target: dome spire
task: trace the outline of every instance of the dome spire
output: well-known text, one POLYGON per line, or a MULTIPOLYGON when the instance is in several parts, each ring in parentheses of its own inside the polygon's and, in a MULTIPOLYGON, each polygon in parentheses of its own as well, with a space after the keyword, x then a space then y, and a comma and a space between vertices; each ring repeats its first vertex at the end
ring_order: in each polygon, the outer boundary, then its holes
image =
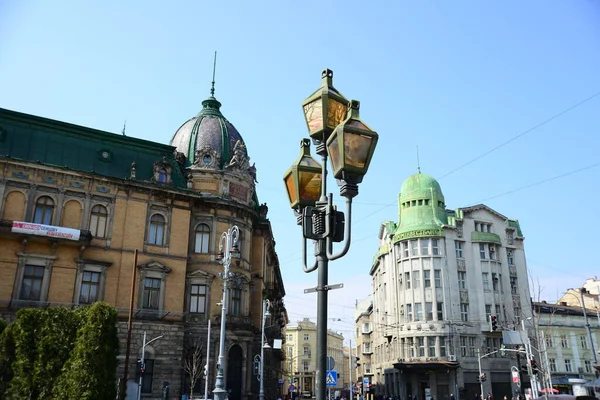
POLYGON ((421 172, 420 166, 419 149, 418 145, 416 146, 417 158, 417 166, 418 174, 422 173, 421 172))
POLYGON ((213 70, 212 81, 210 93, 211 97, 213 97, 214 99, 215 85, 215 79, 216 67, 217 51, 215 51, 214 57, 213 70))

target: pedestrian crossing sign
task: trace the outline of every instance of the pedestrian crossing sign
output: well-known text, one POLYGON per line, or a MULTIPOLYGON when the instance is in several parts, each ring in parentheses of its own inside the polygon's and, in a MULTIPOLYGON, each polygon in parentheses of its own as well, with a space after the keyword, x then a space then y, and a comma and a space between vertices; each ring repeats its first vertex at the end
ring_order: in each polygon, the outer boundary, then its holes
POLYGON ((337 385, 337 371, 327 371, 326 378, 326 386, 329 387, 336 387, 337 385))

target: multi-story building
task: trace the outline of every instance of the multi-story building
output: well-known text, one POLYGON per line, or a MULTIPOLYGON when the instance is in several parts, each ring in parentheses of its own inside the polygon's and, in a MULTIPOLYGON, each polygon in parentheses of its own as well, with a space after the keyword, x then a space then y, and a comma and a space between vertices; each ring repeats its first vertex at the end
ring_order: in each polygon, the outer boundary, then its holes
POLYGON ((597 355, 593 353, 600 348, 600 317, 596 314, 597 310, 590 307, 586 307, 588 318, 587 322, 580 304, 570 305, 563 301, 553 305, 543 301, 534 303, 533 307, 537 333, 542 353, 541 358, 538 362, 547 386, 551 385, 562 393, 573 394, 572 387, 583 379, 587 381, 596 379, 594 366, 597 355), (589 322, 590 330, 585 327, 589 322))
MULTIPOLYGON (((302 320, 294 324, 290 324, 285 327, 285 335, 286 341, 285 345, 286 361, 286 366, 284 376, 286 380, 284 387, 284 392, 288 392, 291 382, 299 393, 308 392, 313 396, 316 391, 315 387, 316 371, 316 361, 317 349, 316 345, 317 331, 317 325, 308 318, 302 320)), ((343 336, 336 332, 328 330, 327 335, 327 356, 333 360, 333 368, 337 373, 337 387, 331 387, 332 390, 344 389, 344 382, 348 380, 344 375, 344 364, 349 362, 344 356, 343 336)))
MULTIPOLYGON (((370 343, 364 343, 363 353, 372 351, 373 386, 384 385, 385 393, 407 399, 448 399, 452 394, 464 400, 480 394, 478 356, 497 350, 501 347, 503 329, 513 329, 532 314, 522 234, 519 223, 482 204, 448 211, 439 183, 430 176, 418 173, 403 181, 399 198, 399 222, 386 221, 382 223, 379 234, 380 245, 370 271, 373 286, 370 343), (492 316, 496 330, 490 328, 492 316)), ((487 376, 483 386, 484 394, 490 392, 499 398, 512 394, 510 368, 514 361, 509 357, 501 357, 499 352, 481 360, 482 372, 487 376)))
MULTIPOLYGON (((235 224, 240 228, 239 256, 231 266, 226 333, 225 375, 230 400, 243 400, 258 394, 258 381, 253 375, 253 357, 260 352, 262 299, 270 299, 272 306, 267 339, 279 338, 288 318, 282 300, 285 293, 266 205, 259 203, 255 190, 256 167, 250 164, 244 140, 235 128, 220 112, 220 103, 212 96, 203 102, 203 109, 179 128, 168 145, 148 141, 21 113, 0 109, 0 167, 0 245, 3 249, 0 259, 0 298, 1 316, 10 320, 21 307, 83 306, 99 300, 118 308, 121 345, 118 372, 119 379, 124 375, 127 323, 131 301, 134 318, 128 368, 128 385, 136 387, 136 363, 141 354, 143 333, 147 332, 148 340, 164 335, 145 348, 146 366, 141 395, 145 399, 161 398, 163 383, 168 382, 173 396, 191 392, 182 363, 190 348, 199 344, 205 357, 210 344, 209 390, 213 390, 218 352, 223 267, 218 262, 220 234, 235 224), (208 320, 212 322, 211 342, 206 344, 208 320)), ((268 371, 264 378, 267 394, 274 399, 278 390, 277 373, 268 371)), ((276 351, 268 362, 275 365, 282 361, 276 351)), ((204 393, 204 380, 197 381, 197 393, 204 393)))
POLYGON ((373 374, 372 362, 373 346, 372 342, 373 324, 371 320, 373 311, 373 301, 369 297, 356 303, 355 311, 356 337, 356 356, 360 359, 357 361, 356 376, 356 381, 362 385, 366 378, 371 383, 373 374))

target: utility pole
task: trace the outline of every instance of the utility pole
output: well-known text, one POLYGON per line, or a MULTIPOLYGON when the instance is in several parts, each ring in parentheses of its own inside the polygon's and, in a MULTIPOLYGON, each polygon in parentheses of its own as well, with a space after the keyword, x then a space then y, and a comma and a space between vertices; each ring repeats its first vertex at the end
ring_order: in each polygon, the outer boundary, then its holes
POLYGON ((482 371, 481 361, 480 350, 478 347, 477 349, 478 365, 479 373, 480 391, 481 395, 481 399, 483 399, 483 395, 484 393, 482 376, 483 376, 482 371))
POLYGON ((125 356, 125 362, 124 369, 123 382, 121 388, 120 399, 126 399, 127 385, 128 372, 129 362, 129 357, 131 341, 132 332, 133 314, 133 310, 135 294, 136 277, 137 267, 138 251, 136 248, 134 255, 133 267, 131 285, 130 298, 130 302, 128 318, 128 323, 126 343, 125 356))
POLYGON ((210 343, 211 331, 211 322, 209 318, 208 323, 207 345, 206 347, 207 349, 207 354, 205 368, 204 366, 205 384, 205 393, 204 399, 208 399, 208 381, 209 377, 208 375, 210 359, 210 347, 211 341, 210 343))
POLYGON ((352 361, 352 342, 350 338, 349 343, 349 397, 351 400, 352 396, 353 390, 352 361))

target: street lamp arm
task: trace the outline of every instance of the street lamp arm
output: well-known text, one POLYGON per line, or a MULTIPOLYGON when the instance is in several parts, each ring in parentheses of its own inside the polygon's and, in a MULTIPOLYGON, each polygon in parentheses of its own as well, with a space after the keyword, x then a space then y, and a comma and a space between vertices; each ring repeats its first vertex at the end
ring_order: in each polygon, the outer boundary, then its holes
POLYGON ((326 245, 327 253, 327 258, 331 261, 338 259, 346 255, 349 250, 351 242, 351 223, 352 197, 346 197, 346 213, 345 213, 347 220, 345 221, 344 232, 344 247, 341 252, 334 255, 332 253, 332 241, 331 237, 327 236, 327 247, 326 245))
POLYGON ((145 343, 144 347, 157 340, 163 337, 165 335, 161 335, 157 337, 156 337, 145 343))
POLYGON ((303 270, 305 273, 309 273, 315 271, 318 267, 318 262, 315 258, 314 264, 309 268, 307 266, 307 240, 309 240, 305 237, 303 237, 303 241, 302 254, 303 262, 302 267, 303 265, 303 270))

